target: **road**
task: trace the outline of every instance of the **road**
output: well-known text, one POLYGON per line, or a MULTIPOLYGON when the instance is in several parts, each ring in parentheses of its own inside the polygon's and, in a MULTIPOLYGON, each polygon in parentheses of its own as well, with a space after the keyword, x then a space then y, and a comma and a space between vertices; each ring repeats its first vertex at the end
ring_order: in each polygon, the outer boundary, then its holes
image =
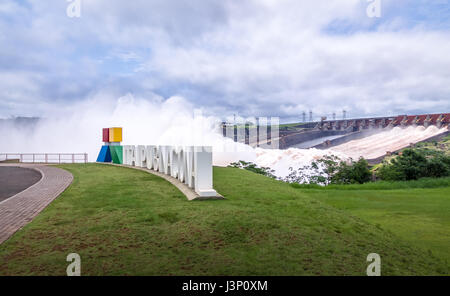
POLYGON ((0 202, 1 202, 14 195, 24 190, 32 185, 36 183, 40 180, 42 176, 39 172, 33 169, 18 167, 14 167, 0 166, 0 202))

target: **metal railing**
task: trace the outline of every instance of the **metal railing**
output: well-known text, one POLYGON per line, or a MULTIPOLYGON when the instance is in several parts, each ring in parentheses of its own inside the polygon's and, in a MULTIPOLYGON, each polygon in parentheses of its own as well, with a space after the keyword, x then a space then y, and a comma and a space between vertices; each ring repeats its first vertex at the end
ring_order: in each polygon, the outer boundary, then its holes
POLYGON ((88 163, 88 153, 0 153, 0 162, 5 161, 17 161, 21 163, 88 163))

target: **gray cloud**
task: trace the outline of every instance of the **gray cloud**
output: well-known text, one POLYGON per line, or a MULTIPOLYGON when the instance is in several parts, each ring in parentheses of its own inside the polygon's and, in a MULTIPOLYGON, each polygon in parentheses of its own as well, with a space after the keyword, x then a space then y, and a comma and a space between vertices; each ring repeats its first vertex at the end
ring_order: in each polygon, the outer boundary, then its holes
POLYGON ((341 1, 187 1, 122 1, 93 0, 82 2, 82 18, 70 19, 65 15, 66 1, 29 1, 22 5, 9 0, 0 5, 0 116, 19 115, 37 115, 50 105, 82 100, 102 91, 119 96, 130 93, 142 96, 157 93, 165 97, 181 95, 195 105, 221 115, 237 112, 244 116, 271 115, 299 119, 301 112, 312 109, 317 116, 347 109, 352 116, 424 112, 442 112, 450 110, 450 34, 447 29, 427 28, 426 23, 412 22, 395 1, 383 1, 384 19, 377 20, 369 19, 365 14, 366 1, 355 0, 341 1))

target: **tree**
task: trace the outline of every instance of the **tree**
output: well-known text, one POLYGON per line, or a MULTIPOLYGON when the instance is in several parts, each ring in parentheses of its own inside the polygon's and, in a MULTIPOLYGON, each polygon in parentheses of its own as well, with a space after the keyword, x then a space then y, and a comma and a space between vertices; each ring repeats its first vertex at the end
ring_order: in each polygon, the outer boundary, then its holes
POLYGON ((247 162, 240 160, 240 161, 232 163, 227 167, 231 167, 243 169, 272 178, 277 178, 274 174, 275 171, 271 169, 268 167, 260 167, 255 164, 251 162, 247 162))
POLYGON ((450 157, 446 156, 442 153, 435 152, 431 153, 429 152, 411 149, 405 149, 402 154, 389 162, 385 162, 378 172, 378 176, 383 180, 394 181, 415 180, 424 177, 444 177, 450 175, 450 157))
POLYGON ((311 165, 300 168, 297 171, 290 167, 290 174, 282 180, 289 183, 328 185, 331 184, 352 184, 359 183, 361 184, 370 181, 371 177, 371 173, 367 162, 364 158, 360 158, 357 162, 350 160, 349 163, 341 160, 337 157, 333 155, 329 155, 311 163, 311 165))
POLYGON ((429 160, 428 161, 426 165, 426 176, 431 177, 439 178, 440 177, 444 177, 450 175, 450 157, 436 157, 429 160))
POLYGON ((350 165, 345 162, 341 161, 339 165, 336 170, 336 172, 331 179, 331 183, 336 184, 353 184, 357 183, 362 184, 370 181, 371 177, 371 171, 370 173, 368 162, 364 158, 360 158, 357 162, 351 161, 350 165))

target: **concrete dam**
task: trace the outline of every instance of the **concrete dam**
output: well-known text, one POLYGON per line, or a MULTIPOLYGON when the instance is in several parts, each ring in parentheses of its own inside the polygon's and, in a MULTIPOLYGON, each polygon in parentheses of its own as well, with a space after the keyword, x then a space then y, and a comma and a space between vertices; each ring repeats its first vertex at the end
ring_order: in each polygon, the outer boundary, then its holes
POLYGON ((450 113, 442 113, 440 114, 404 115, 385 117, 360 118, 341 120, 324 120, 316 122, 283 125, 279 127, 278 134, 271 133, 270 128, 266 130, 253 126, 247 125, 235 126, 223 124, 222 129, 223 135, 232 139, 236 142, 244 143, 255 148, 260 147, 266 148, 264 144, 276 141, 280 150, 299 149, 310 149, 325 150, 330 153, 342 154, 356 159, 362 156, 369 160, 376 161, 381 159, 388 154, 422 141, 437 140, 449 134, 450 113))

